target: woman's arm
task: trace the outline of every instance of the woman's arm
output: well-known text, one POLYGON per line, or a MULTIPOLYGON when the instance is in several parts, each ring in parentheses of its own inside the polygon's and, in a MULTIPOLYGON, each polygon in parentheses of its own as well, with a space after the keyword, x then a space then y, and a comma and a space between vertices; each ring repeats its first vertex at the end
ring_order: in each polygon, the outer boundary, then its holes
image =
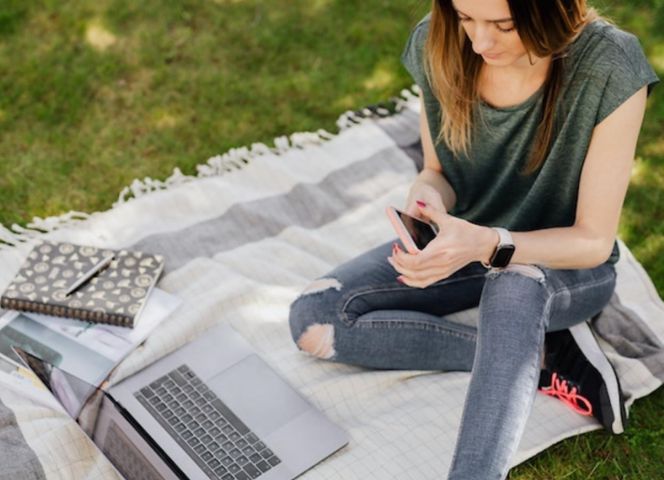
POLYGON ((433 188, 440 196, 447 212, 454 207, 456 200, 456 194, 444 175, 433 144, 427 119, 424 104, 420 95, 420 131, 424 157, 424 163, 423 170, 419 173, 411 187, 407 202, 407 211, 417 198, 420 188, 427 185, 433 188))
MULTIPOLYGON (((595 127, 581 174, 575 223, 572 227, 555 228, 523 232, 511 232, 516 248, 512 263, 520 264, 538 264, 552 268, 565 269, 591 268, 599 265, 608 259, 617 230, 622 206, 628 186, 637 140, 645 109, 646 91, 645 87, 625 102, 595 127)), ((439 225, 440 233, 418 254, 408 254, 396 246, 388 261, 400 275, 398 279, 407 285, 422 288, 451 275, 472 261, 488 262, 498 241, 498 234, 489 227, 481 226, 453 216, 430 206, 421 207, 419 212, 439 225)))
MULTIPOLYGON (((647 95, 645 86, 625 102, 595 127, 580 178, 575 224, 571 227, 546 229, 527 232, 512 232, 516 250, 511 263, 538 264, 559 269, 592 268, 606 261, 610 255, 618 228, 621 210, 629 183, 637 141, 644 115, 647 95)), ((484 262, 491 255, 498 240, 497 233, 487 233, 487 247, 484 253, 484 262)))

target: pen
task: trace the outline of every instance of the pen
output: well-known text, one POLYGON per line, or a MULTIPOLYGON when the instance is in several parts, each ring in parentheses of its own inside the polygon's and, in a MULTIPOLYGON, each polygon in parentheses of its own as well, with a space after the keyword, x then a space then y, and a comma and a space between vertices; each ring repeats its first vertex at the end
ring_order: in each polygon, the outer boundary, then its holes
POLYGON ((76 291, 83 285, 93 277, 99 273, 103 269, 109 265, 114 258, 114 255, 111 255, 104 258, 96 264, 73 284, 69 288, 66 292, 66 296, 70 295, 76 291))

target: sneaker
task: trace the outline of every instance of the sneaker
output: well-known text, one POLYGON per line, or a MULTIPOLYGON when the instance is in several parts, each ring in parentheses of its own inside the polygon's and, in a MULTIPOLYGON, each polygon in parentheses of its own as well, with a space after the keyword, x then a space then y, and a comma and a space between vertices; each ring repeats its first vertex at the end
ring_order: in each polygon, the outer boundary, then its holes
POLYGON ((602 351, 589 326, 585 321, 566 330, 546 333, 544 368, 541 372, 539 390, 543 393, 560 399, 571 408, 582 415, 593 416, 608 430, 615 434, 623 433, 626 423, 626 413, 623 396, 618 377, 614 369, 602 351))

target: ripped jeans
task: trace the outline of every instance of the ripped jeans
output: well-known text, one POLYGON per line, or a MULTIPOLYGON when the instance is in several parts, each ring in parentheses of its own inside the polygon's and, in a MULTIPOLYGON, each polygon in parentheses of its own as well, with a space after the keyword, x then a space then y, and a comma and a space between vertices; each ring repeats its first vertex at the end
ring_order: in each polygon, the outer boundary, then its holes
POLYGON ((591 269, 562 270, 530 265, 515 265, 502 270, 486 270, 480 263, 471 263, 454 274, 423 289, 406 286, 396 280, 398 273, 386 262, 394 242, 388 242, 341 265, 322 278, 313 282, 291 306, 289 322, 293 338, 299 348, 326 360, 379 369, 472 371, 455 450, 448 479, 479 480, 503 479, 507 475, 511 458, 517 448, 535 397, 539 378, 545 332, 564 329, 590 318, 601 311, 614 292, 616 272, 612 264, 606 263, 591 269), (478 328, 450 321, 445 315, 480 305, 478 328))

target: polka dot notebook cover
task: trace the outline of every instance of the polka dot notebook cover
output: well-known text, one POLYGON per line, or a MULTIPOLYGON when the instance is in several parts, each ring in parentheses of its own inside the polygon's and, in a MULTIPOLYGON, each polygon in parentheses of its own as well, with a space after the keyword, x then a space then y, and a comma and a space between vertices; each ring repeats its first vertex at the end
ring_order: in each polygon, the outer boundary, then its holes
POLYGON ((137 251, 101 249, 94 247, 44 241, 34 247, 14 279, 0 299, 0 308, 64 317, 128 327, 133 327, 145 304, 147 297, 163 270, 164 257, 137 251), (112 255, 113 259, 107 266, 79 288, 68 295, 67 290, 105 258, 112 255))

